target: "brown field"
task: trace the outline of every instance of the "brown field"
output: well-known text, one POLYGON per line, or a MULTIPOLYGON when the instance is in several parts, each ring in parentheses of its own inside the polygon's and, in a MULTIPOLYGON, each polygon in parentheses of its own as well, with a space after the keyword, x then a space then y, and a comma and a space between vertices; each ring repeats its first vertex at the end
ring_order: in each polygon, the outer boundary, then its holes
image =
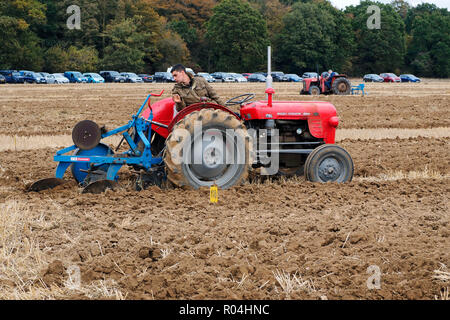
MULTIPOLYGON (((123 190, 97 195, 82 195, 75 182, 42 193, 27 193, 23 190, 29 182, 53 175, 56 166, 52 158, 57 149, 71 143, 70 134, 73 126, 80 120, 91 119, 110 128, 125 124, 143 101, 148 92, 170 91, 172 84, 46 85, 0 85, 0 268, 0 299, 370 299, 448 299, 450 283, 450 144, 450 81, 428 79, 420 84, 366 84, 367 96, 322 96, 315 99, 331 101, 336 107, 341 121, 337 135, 338 143, 348 150, 356 164, 353 182, 342 185, 308 183, 303 178, 257 181, 219 192, 219 204, 209 204, 209 190, 160 189, 156 187, 140 192, 131 191, 132 174, 124 167, 120 180, 123 190), (370 286, 371 268, 380 268, 379 286, 370 286), (77 269, 82 279, 77 282, 77 269)), ((222 97, 229 98, 247 92, 257 93, 258 100, 263 98, 264 84, 214 85, 222 97)), ((276 100, 312 100, 311 96, 298 96, 299 84, 275 84, 276 100)))

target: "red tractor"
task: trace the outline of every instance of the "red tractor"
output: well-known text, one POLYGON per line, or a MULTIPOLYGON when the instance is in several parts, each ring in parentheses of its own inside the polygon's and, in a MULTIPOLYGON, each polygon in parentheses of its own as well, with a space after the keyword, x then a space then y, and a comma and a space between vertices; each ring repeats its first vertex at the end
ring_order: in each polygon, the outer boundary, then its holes
POLYGON ((331 87, 327 87, 326 83, 327 81, 328 73, 324 72, 317 80, 317 77, 311 78, 303 78, 303 87, 299 94, 303 94, 315 95, 324 94, 349 95, 351 90, 351 84, 346 75, 342 74, 333 73, 330 86, 331 87))
POLYGON ((225 106, 204 102, 193 104, 176 114, 173 98, 167 98, 150 105, 150 94, 137 113, 127 125, 108 131, 89 120, 78 122, 72 133, 74 145, 55 152, 54 161, 58 162, 55 177, 40 180, 29 186, 28 191, 39 191, 55 187, 66 182, 63 178, 69 167, 75 180, 84 188, 83 193, 100 193, 107 189, 114 189, 118 183, 118 172, 126 164, 138 175, 135 186, 138 191, 150 185, 162 186, 167 179, 176 186, 189 186, 195 188, 214 185, 225 189, 246 181, 251 170, 259 170, 262 175, 304 175, 309 182, 351 182, 354 168, 351 156, 342 147, 335 145, 335 133, 339 122, 335 107, 328 102, 272 101, 273 89, 267 88, 268 100, 251 102, 255 94, 244 94, 228 100, 225 106), (123 138, 115 150, 100 140, 116 134, 122 134, 123 138), (129 145, 129 150, 123 153, 117 153, 123 141, 129 145), (230 109, 233 105, 241 105, 239 114, 230 109))

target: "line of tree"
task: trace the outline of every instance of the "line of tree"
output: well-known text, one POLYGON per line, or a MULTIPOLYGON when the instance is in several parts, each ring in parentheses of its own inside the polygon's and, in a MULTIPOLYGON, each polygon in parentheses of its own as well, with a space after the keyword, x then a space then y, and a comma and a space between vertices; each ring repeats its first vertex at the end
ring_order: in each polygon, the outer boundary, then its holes
POLYGON ((358 5, 339 10, 327 0, 59 0, 10 0, 0 2, 0 69, 26 69, 59 72, 71 69, 85 72, 106 69, 151 73, 164 70, 175 63, 183 63, 198 71, 220 71, 251 72, 265 70, 267 44, 273 47, 274 68, 289 73, 330 69, 354 75, 369 73, 391 72, 402 73, 409 72, 428 77, 450 77, 450 15, 448 10, 426 2, 413 8, 404 0, 394 0, 389 4, 370 1, 363 1, 358 5), (69 29, 66 22, 70 15, 66 8, 75 4, 81 8, 81 30, 69 29), (367 21, 373 12, 367 10, 373 4, 380 8, 381 24, 379 29, 369 29, 367 21))

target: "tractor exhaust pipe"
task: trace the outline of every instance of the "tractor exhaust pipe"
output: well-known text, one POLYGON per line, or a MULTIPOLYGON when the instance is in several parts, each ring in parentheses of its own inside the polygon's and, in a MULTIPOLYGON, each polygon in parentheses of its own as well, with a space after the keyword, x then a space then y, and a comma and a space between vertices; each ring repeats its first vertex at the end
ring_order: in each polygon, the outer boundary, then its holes
POLYGON ((275 92, 273 88, 272 87, 272 79, 273 81, 271 74, 271 46, 268 46, 268 70, 266 80, 266 89, 265 93, 267 93, 268 97, 268 106, 271 107, 272 107, 272 96, 275 92))
POLYGON ((272 88, 272 79, 273 81, 271 74, 271 46, 268 46, 268 68, 266 80, 266 88, 272 88))

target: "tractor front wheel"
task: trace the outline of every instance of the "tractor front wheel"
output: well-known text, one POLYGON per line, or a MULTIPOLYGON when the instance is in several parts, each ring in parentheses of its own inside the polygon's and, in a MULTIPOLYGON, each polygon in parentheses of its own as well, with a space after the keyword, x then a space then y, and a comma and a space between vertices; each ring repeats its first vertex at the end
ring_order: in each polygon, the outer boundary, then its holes
POLYGON ((315 182, 333 182, 344 183, 352 180, 354 169, 353 160, 347 151, 342 147, 332 144, 323 144, 312 151, 309 155, 305 163, 305 177, 308 181, 315 182))
POLYGON ((320 88, 316 86, 311 86, 310 85, 309 94, 314 96, 319 95, 320 95, 320 88))
POLYGON ((166 166, 167 179, 177 186, 190 186, 196 189, 203 186, 210 186, 214 184, 223 189, 229 188, 246 181, 252 162, 252 142, 245 126, 235 117, 228 112, 208 108, 193 112, 176 124, 166 141, 166 147, 163 158, 166 166))

